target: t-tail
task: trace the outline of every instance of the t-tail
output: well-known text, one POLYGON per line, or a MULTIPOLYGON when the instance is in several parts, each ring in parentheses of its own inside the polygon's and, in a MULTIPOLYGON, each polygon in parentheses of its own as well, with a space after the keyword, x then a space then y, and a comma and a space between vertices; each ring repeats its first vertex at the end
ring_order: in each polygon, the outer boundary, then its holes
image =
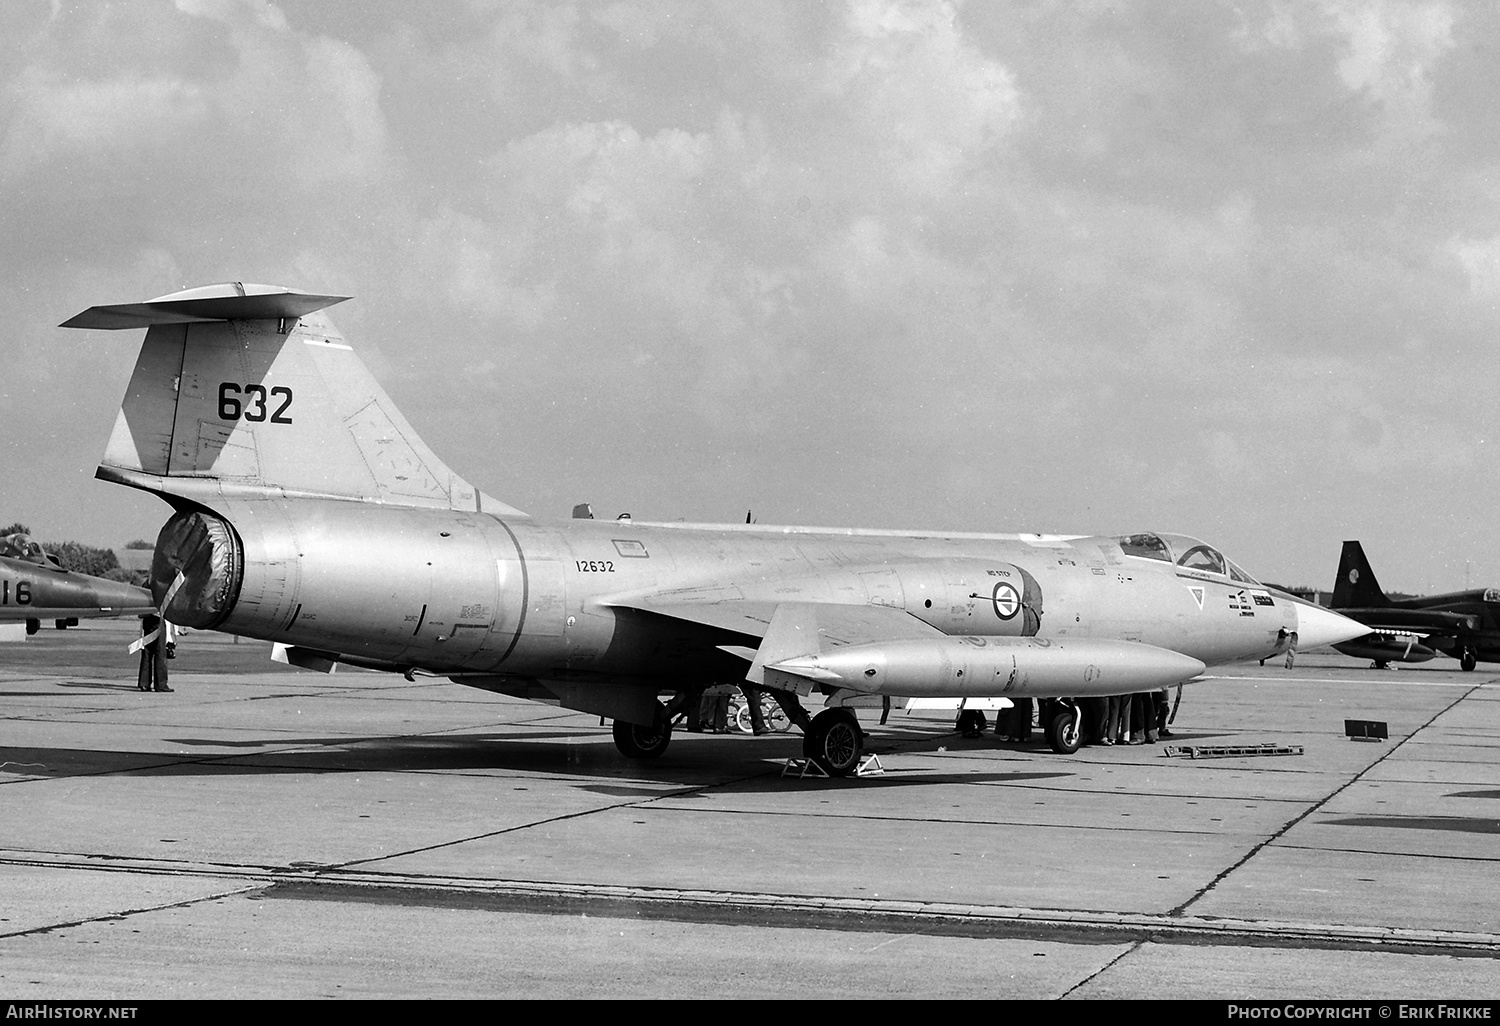
POLYGON ((1333 590, 1332 605, 1334 609, 1360 608, 1364 609, 1388 606, 1392 604, 1380 587, 1358 540, 1346 540, 1343 544, 1338 571, 1333 590))
POLYGON ((344 499, 393 505, 515 514, 519 512, 486 496, 448 468, 422 441, 323 311, 349 297, 310 294, 271 286, 231 283, 191 289, 141 303, 92 307, 64 323, 64 327, 119 329, 144 327, 148 330, 97 477, 163 495, 211 504, 215 499, 302 496, 344 499))

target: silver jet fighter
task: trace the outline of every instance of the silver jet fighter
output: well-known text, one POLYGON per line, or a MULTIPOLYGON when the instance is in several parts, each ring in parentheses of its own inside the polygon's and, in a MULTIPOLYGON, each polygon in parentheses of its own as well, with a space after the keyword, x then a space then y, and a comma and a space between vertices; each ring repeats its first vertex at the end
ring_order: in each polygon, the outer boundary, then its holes
MULTIPOLYGON (((1076 537, 607 521, 535 519, 477 490, 430 452, 323 312, 344 298, 236 283, 189 290, 142 303, 90 308, 63 326, 148 329, 98 477, 158 494, 174 508, 157 541, 151 591, 171 622, 269 640, 293 664, 328 669, 338 662, 409 674, 423 671, 496 692, 552 701, 614 720, 615 743, 627 757, 657 757, 667 748, 675 715, 715 683, 741 683, 770 691, 805 732, 805 752, 831 774, 849 774, 860 761, 863 734, 848 700, 864 696, 1073 698, 1140 691, 1190 680, 1209 666, 1352 638, 1366 629, 1331 613, 1280 602, 1210 545, 1175 535, 1076 537), (813 696, 828 707, 813 718, 801 702, 813 696)), ((1047 727, 1056 748, 1076 748, 1078 715, 1070 706, 1047 727)))
POLYGON ((0 537, 0 622, 25 622, 27 634, 35 634, 45 620, 53 620, 61 628, 82 618, 137 616, 155 612, 151 596, 143 589, 130 584, 64 570, 57 560, 23 533, 0 537))

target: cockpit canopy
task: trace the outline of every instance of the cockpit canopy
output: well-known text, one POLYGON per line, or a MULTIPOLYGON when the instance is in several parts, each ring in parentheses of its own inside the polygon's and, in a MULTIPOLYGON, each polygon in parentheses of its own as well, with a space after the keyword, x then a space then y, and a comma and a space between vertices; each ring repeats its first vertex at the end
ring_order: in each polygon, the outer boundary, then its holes
POLYGON ((41 546, 25 534, 17 533, 0 537, 0 556, 46 565, 49 558, 41 546))
POLYGON ((1142 533, 1115 538, 1126 555, 1152 559, 1174 564, 1184 569, 1227 576, 1236 582, 1252 585, 1260 585, 1257 581, 1213 547, 1193 537, 1174 534, 1142 533))

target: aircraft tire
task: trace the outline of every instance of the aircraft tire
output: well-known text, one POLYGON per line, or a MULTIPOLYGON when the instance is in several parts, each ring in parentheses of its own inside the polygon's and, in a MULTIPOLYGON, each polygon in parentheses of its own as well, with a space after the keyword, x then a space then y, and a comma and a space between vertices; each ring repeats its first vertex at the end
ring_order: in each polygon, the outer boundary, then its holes
POLYGON ((1074 713, 1069 709, 1056 714, 1046 727, 1046 737, 1054 752, 1067 755, 1075 754, 1081 743, 1081 734, 1075 723, 1074 713))
POLYGON ((804 738, 804 755, 815 763, 832 778, 846 776, 858 769, 863 747, 863 733, 853 712, 843 707, 822 711, 812 721, 810 729, 804 738))
POLYGON ((632 759, 653 759, 661 756, 666 750, 671 738, 671 725, 663 720, 654 726, 648 727, 622 720, 615 720, 612 725, 613 737, 618 750, 625 756, 632 759))
POLYGON ((1467 672, 1475 670, 1477 663, 1477 658, 1473 652, 1467 650, 1462 654, 1460 664, 1462 670, 1467 672))

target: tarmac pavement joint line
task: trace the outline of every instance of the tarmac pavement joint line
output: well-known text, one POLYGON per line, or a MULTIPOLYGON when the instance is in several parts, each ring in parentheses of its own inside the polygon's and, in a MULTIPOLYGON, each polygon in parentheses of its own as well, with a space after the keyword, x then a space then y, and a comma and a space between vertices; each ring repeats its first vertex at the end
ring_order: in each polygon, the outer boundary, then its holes
MULTIPOLYGON (((1126 913, 745 892, 568 883, 388 875, 337 870, 242 867, 149 860, 101 860, 91 856, 12 853, 0 859, 0 864, 187 876, 211 876, 247 882, 211 895, 92 918, 102 919, 192 905, 202 901, 259 891, 265 896, 334 901, 396 895, 393 899, 446 896, 496 897, 632 904, 664 911, 675 908, 705 911, 775 912, 786 916, 817 914, 944 926, 964 932, 992 927, 1045 930, 1065 929, 1104 934, 1125 933, 1157 941, 1302 944, 1428 952, 1474 957, 1500 958, 1500 934, 1141 913, 1126 913)), ((36 933, 78 925, 91 919, 24 932, 36 933)))
POLYGON ((1228 918, 991 906, 762 893, 517 881, 448 881, 434 878, 315 872, 303 874, 279 873, 273 890, 301 885, 316 890, 364 889, 432 894, 454 893, 579 900, 610 899, 632 903, 765 910, 787 913, 816 911, 971 926, 996 923, 1043 928, 1071 928, 1145 934, 1156 940, 1176 938, 1239 943, 1270 940, 1427 950, 1500 958, 1500 935, 1467 932, 1238 919, 1228 918))
POLYGON ((54 923, 7 932, 0 930, 0 939, 41 935, 82 926, 92 923, 127 919, 132 916, 171 909, 191 907, 206 902, 262 891, 264 887, 253 882, 183 899, 156 904, 107 912, 80 919, 54 923))
POLYGON ((1169 911, 1168 915, 1186 915, 1188 908, 1214 892, 1216 888, 1294 828, 1325 806, 1340 794, 1360 781, 1376 767, 1383 763, 1438 719, 1484 686, 1480 683, 1469 687, 1460 695, 1392 745, 1357 773, 1321 798, 1310 804, 1278 829, 1251 847, 1236 862, 1222 870, 1199 890, 1176 908, 1169 911))

